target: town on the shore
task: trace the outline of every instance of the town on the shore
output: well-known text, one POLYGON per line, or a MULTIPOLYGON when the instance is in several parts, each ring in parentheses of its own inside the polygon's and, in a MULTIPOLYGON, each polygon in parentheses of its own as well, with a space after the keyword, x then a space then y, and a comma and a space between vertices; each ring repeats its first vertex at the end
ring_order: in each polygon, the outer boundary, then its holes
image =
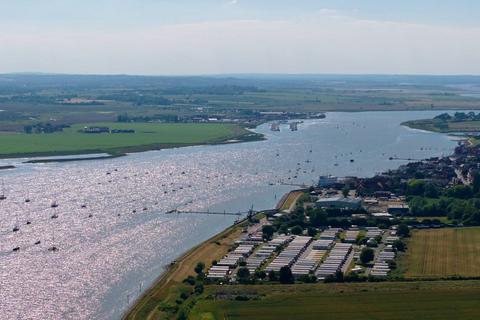
POLYGON ((199 261, 196 271, 205 283, 226 284, 256 284, 266 282, 294 283, 298 282, 375 281, 401 279, 402 275, 397 269, 396 258, 408 250, 405 239, 410 235, 411 229, 458 227, 480 225, 480 173, 479 169, 480 147, 461 142, 452 155, 445 157, 436 157, 403 165, 396 169, 369 178, 321 176, 317 185, 309 188, 293 191, 281 201, 277 209, 250 216, 241 236, 237 239, 228 253, 218 261, 199 261))

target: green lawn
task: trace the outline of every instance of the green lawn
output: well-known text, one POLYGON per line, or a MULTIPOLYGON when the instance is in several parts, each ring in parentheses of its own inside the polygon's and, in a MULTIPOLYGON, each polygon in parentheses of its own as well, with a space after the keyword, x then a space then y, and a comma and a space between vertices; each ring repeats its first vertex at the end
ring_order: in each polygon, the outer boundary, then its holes
POLYGON ((117 152, 140 151, 165 147, 200 144, 219 142, 245 135, 248 131, 238 126, 229 124, 166 124, 144 123, 95 123, 93 124, 77 124, 61 132, 49 134, 0 134, 0 156, 24 155, 33 154, 43 155, 54 154, 71 154, 101 152, 117 152), (77 132, 85 126, 105 126, 111 129, 133 129, 137 132, 130 134, 126 133, 112 134, 107 133, 99 134, 88 134, 77 132))
MULTIPOLYGON (((250 293, 257 291, 260 299, 251 301, 219 300, 207 299, 198 301, 190 314, 189 319, 195 320, 204 319, 215 320, 226 319, 230 320, 243 319, 269 320, 278 319, 306 320, 313 319, 348 320, 356 319, 360 320, 381 319, 415 320, 442 319, 478 319, 480 315, 480 281, 437 281, 436 282, 384 283, 375 283, 290 286, 258 286, 249 288, 250 293)), ((216 297, 215 293, 234 292, 238 293, 242 291, 237 285, 229 288, 216 288, 207 290, 211 297, 216 297)))

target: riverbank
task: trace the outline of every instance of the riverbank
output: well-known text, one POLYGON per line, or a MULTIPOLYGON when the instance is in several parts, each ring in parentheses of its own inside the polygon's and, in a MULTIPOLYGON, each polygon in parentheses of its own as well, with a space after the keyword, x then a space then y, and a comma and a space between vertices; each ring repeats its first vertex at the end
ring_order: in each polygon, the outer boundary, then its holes
MULTIPOLYGON (((207 268, 210 266, 212 261, 221 259, 227 253, 234 243, 242 233, 243 229, 248 225, 248 220, 244 219, 193 248, 181 256, 169 265, 167 269, 142 296, 138 298, 134 304, 124 316, 123 319, 127 320, 142 319, 162 319, 162 315, 167 316, 159 308, 160 305, 167 304, 169 300, 174 301, 181 290, 182 283, 185 278, 194 274, 195 265, 199 262, 204 262, 207 268)), ((293 190, 282 196, 276 206, 276 210, 280 209, 288 205, 288 208, 294 207, 303 192, 299 190, 293 190)), ((263 217, 262 212, 256 217, 263 217)))
MULTIPOLYGON (((109 133, 89 134, 81 132, 81 126, 88 127, 88 124, 72 126, 63 132, 47 134, 16 134, 0 135, 0 143, 2 147, 0 159, 22 158, 29 157, 44 157, 67 156, 98 154, 107 154, 111 157, 117 157, 132 153, 156 150, 202 145, 226 144, 264 140, 264 136, 254 132, 245 127, 232 124, 174 124, 138 123, 131 124, 105 123, 100 125, 119 130, 126 130, 133 127, 134 133, 109 133)), ((42 160, 41 162, 58 162, 53 160, 42 160)), ((99 157, 92 157, 94 161, 99 157)), ((75 160, 83 160, 80 157, 75 160)), ((63 159, 59 162, 67 161, 63 159)))
POLYGON ((207 266, 214 260, 219 259, 228 252, 229 249, 240 235, 247 220, 242 221, 230 227, 188 251, 170 264, 167 269, 154 283, 133 305, 123 318, 127 320, 152 318, 157 319, 162 315, 162 311, 158 308, 162 302, 176 296, 183 280, 194 273, 193 271, 195 266, 198 262, 203 261, 207 266))

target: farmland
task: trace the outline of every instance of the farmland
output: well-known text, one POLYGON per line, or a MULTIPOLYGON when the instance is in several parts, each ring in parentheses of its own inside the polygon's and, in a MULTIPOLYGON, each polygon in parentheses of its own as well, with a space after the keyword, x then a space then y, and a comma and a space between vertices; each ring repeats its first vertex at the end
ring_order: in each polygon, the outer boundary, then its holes
POLYGON ((248 319, 266 320, 273 319, 355 319, 476 319, 480 313, 480 306, 477 301, 480 293, 480 281, 437 281, 435 282, 384 283, 299 285, 291 286, 271 285, 240 287, 210 287, 203 296, 217 297, 217 299, 206 299, 198 301, 189 316, 191 320, 248 319), (240 301, 237 297, 243 295, 251 298, 247 301, 240 301))
POLYGON ((480 228, 463 228, 461 229, 435 229, 414 231, 411 239, 407 242, 408 249, 406 253, 402 258, 400 262, 405 271, 405 277, 410 278, 429 278, 458 276, 469 277, 476 277, 480 276, 480 242, 480 228))
POLYGON ((0 134, 0 157, 9 157, 23 155, 55 155, 64 154, 97 153, 103 152, 112 153, 131 152, 172 147, 223 142, 229 139, 245 137, 250 132, 238 126, 227 124, 166 124, 144 123, 95 123, 93 124, 76 124, 59 132, 47 134, 30 134, 18 133, 0 134), (96 134, 86 134, 79 131, 85 126, 104 126, 113 129, 133 129, 136 133, 124 133, 112 134, 108 133, 96 134))

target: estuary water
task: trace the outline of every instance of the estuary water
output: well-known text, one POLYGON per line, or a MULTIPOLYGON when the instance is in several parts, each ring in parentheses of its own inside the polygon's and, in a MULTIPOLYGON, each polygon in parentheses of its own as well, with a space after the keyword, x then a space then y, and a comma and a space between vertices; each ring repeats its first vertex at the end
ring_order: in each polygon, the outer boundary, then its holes
POLYGON ((255 130, 266 135, 267 140, 247 143, 191 147, 139 153, 116 159, 40 164, 23 164, 26 159, 0 160, 0 165, 14 164, 17 169, 0 171, 0 178, 4 180, 7 199, 0 202, 0 313, 2 319, 119 319, 128 306, 158 277, 169 263, 185 251, 231 225, 237 217, 225 215, 183 214, 165 214, 170 210, 234 212, 272 208, 284 193, 302 183, 313 184, 319 175, 354 176, 371 176, 378 172, 397 167, 407 161, 388 158, 417 159, 450 154, 457 143, 445 135, 408 129, 400 125, 402 121, 433 117, 441 112, 366 112, 362 113, 328 113, 326 119, 309 120, 299 125, 299 131, 292 132, 283 124, 280 132, 272 132, 266 123, 255 130), (55 246, 58 251, 48 251, 55 246), (52 208, 54 202, 59 206, 52 208))

